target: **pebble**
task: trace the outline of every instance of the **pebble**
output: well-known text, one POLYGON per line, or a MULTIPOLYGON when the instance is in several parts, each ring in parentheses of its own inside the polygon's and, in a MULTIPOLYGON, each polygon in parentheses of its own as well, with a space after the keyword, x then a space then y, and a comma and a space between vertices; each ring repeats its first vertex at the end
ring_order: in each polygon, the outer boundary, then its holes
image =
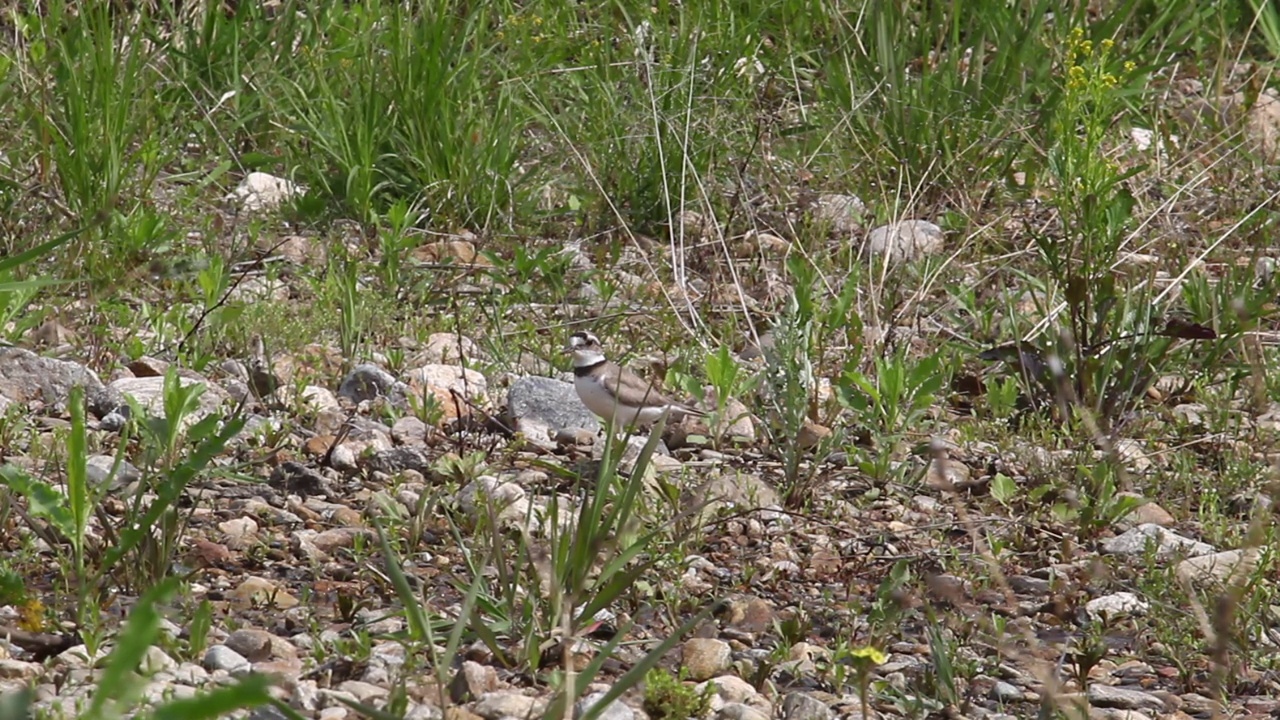
POLYGON ((688 672, 690 679, 700 682, 712 678, 730 667, 731 661, 731 648, 727 642, 712 638, 691 638, 682 644, 682 665, 688 672))

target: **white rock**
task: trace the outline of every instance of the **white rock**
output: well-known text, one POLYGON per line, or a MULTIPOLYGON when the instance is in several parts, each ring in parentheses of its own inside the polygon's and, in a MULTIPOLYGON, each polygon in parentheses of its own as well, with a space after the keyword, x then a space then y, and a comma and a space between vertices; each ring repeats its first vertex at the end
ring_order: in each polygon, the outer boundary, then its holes
POLYGON ((1145 553, 1148 540, 1154 540, 1156 547, 1156 559, 1167 559, 1180 554, 1193 557, 1214 553, 1215 549, 1210 545, 1181 536, 1160 526, 1148 523, 1141 525, 1103 543, 1103 552, 1118 555, 1141 555, 1145 553))
POLYGON ((1123 614, 1134 615, 1144 615, 1149 608, 1149 604, 1135 594, 1128 592, 1120 592, 1092 599, 1086 603, 1085 609, 1088 614, 1095 619, 1101 619, 1104 614, 1113 617, 1123 614))
POLYGON ((299 194, 307 192, 305 186, 300 186, 286 179, 260 172, 250 172, 232 192, 223 199, 237 202, 242 210, 252 212, 274 209, 299 194))
POLYGON ((944 236, 942 229, 933 223, 922 220, 905 220, 873 229, 868 236, 867 245, 869 252, 874 256, 893 262, 909 261, 939 252, 943 248, 944 236))

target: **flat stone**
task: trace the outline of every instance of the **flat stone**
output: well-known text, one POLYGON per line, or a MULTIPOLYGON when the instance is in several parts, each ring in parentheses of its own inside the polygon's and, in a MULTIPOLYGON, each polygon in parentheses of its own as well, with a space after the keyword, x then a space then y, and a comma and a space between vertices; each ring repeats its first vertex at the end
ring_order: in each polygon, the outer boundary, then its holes
MULTIPOLYGON (((143 378, 122 378, 114 381, 108 386, 110 390, 134 401, 148 414, 158 417, 164 413, 164 377, 147 377, 143 378)), ((199 398, 197 409, 185 417, 186 422, 193 423, 218 410, 219 406, 230 398, 229 394, 218 385, 207 380, 184 376, 178 376, 178 384, 186 389, 200 384, 204 389, 199 398)))
POLYGON ((540 716, 544 710, 546 701, 516 692, 508 691, 502 691, 487 694, 475 703, 472 710, 475 714, 487 720, 501 720, 505 718, 530 718, 540 716))
POLYGON ((1231 550, 1190 558, 1179 563, 1176 568, 1177 574, 1195 584, 1204 585, 1225 583, 1237 575, 1247 575, 1255 570, 1259 561, 1259 552, 1254 548, 1244 550, 1231 550))
POLYGON ((1105 685, 1100 683, 1091 683, 1088 687, 1086 694, 1090 705, 1097 707, 1114 708, 1125 710, 1150 710, 1160 712, 1166 711, 1166 703, 1160 698, 1150 693, 1139 690, 1105 685))
POLYGON ((1105 542, 1102 549, 1104 553, 1119 555, 1144 555, 1148 542, 1153 541, 1156 546, 1156 558, 1164 560, 1179 555, 1194 557, 1213 553, 1215 549, 1210 545, 1181 536, 1156 524, 1143 524, 1105 542))
POLYGON ((1099 619, 1104 616, 1117 617, 1121 615, 1144 615, 1149 608, 1149 604, 1131 592, 1119 592, 1112 594, 1092 599, 1086 603, 1085 610, 1092 618, 1099 619))
POLYGON ((86 475, 90 483, 101 485, 109 482, 111 488, 116 489, 126 486, 141 479, 142 475, 140 470, 126 460, 122 460, 117 468, 115 457, 104 455, 93 455, 86 460, 86 475))
POLYGON ((498 683, 497 671, 493 668, 469 660, 464 661, 456 673, 450 685, 450 698, 456 703, 465 703, 473 700, 497 689, 498 683))

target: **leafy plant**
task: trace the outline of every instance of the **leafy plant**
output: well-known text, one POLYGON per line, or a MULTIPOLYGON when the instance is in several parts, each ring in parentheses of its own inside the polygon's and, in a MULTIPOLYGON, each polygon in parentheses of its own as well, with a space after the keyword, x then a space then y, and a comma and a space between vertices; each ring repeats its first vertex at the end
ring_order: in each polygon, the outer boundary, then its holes
MULTIPOLYGON (((862 464, 863 471, 880 479, 887 475, 892 454, 908 431, 920 432, 935 397, 947 385, 942 357, 938 354, 928 355, 914 361, 908 358, 905 350, 899 350, 892 356, 875 359, 875 375, 867 376, 855 368, 846 369, 836 389, 841 404, 853 412, 856 421, 867 429, 876 442, 876 448, 862 464)), ((866 454, 859 447, 858 454, 866 454)))
MULTIPOLYGON (((185 514, 177 505, 190 482, 201 474, 245 424, 240 418, 225 421, 213 414, 191 425, 189 421, 204 387, 198 385, 182 386, 174 369, 165 378, 163 417, 146 418, 146 411, 135 404, 133 410, 142 430, 144 477, 133 497, 128 499, 122 520, 114 521, 100 509, 109 481, 96 488, 89 485, 87 471, 88 446, 83 388, 73 388, 70 399, 71 427, 67 442, 67 478, 64 492, 12 465, 0 466, 0 480, 27 500, 32 529, 57 548, 69 545, 65 559, 71 567, 66 576, 67 590, 76 598, 74 609, 85 640, 92 652, 100 620, 98 606, 113 586, 142 591, 170 575, 177 547, 185 527, 185 514), (91 545, 88 532, 90 520, 97 516, 103 543, 91 545)), ((113 477, 123 458, 119 456, 113 477)))
POLYGON ((1114 527, 1115 523, 1141 505, 1142 500, 1132 495, 1121 495, 1116 476, 1116 465, 1110 461, 1096 463, 1091 467, 1077 466, 1076 478, 1081 492, 1068 492, 1068 499, 1053 505, 1053 513, 1058 519, 1076 523, 1081 539, 1090 538, 1107 529, 1114 527))
POLYGON ((661 668, 655 668, 646 675, 643 708, 648 715, 656 720, 682 720, 705 717, 710 711, 710 703, 715 691, 713 686, 708 685, 699 691, 683 682, 683 671, 679 677, 661 668))

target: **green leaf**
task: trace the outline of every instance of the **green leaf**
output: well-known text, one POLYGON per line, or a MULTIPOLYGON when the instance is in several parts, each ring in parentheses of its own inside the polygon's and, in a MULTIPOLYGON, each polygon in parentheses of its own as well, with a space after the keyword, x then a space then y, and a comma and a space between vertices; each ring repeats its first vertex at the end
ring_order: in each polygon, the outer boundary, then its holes
POLYGON ((991 485, 990 490, 992 497, 1002 504, 1007 505, 1017 494, 1018 488, 1013 479, 1001 473, 997 473, 993 479, 991 485))
POLYGON ((75 526, 74 516, 66 506, 66 497, 50 485, 29 475, 24 471, 12 465, 0 466, 0 477, 7 486, 27 499, 29 512, 34 516, 47 520, 66 538, 73 537, 75 526))

